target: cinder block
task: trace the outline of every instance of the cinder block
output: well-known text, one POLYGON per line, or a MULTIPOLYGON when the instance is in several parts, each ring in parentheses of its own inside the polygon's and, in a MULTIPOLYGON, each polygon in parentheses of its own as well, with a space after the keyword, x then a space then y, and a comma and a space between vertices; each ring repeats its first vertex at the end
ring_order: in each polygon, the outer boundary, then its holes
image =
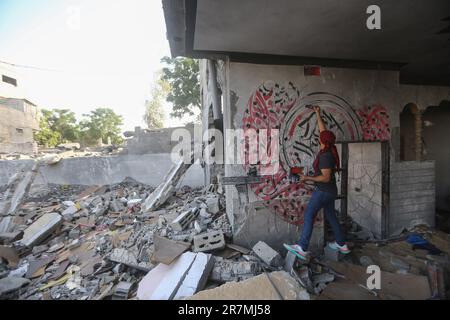
POLYGON ((177 217, 171 224, 173 230, 177 231, 181 231, 185 229, 190 223, 196 219, 199 213, 199 209, 198 208, 194 208, 192 209, 184 212, 177 217))
POLYGON ((223 249, 226 245, 224 236, 223 232, 219 231, 209 233, 200 235, 194 237, 193 241, 194 243, 194 252, 205 252, 214 250, 219 249, 223 249))
POLYGON ((324 249, 325 260, 326 259, 331 261, 335 261, 337 262, 342 260, 344 255, 339 252, 339 250, 335 250, 331 249, 327 244, 324 249))
POLYGON ((253 247, 253 251, 260 259, 264 261, 267 265, 276 267, 282 265, 282 258, 278 252, 273 249, 268 245, 264 242, 260 241, 253 247))

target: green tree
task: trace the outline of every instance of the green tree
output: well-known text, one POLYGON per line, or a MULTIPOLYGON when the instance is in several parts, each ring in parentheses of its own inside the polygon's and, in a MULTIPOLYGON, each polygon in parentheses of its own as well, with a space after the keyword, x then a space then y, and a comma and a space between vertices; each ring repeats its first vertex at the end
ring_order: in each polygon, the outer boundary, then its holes
POLYGON ((173 59, 166 56, 160 60, 167 65, 162 69, 163 73, 161 79, 168 82, 171 89, 167 96, 167 101, 173 104, 173 111, 171 114, 172 117, 181 118, 186 115, 195 115, 194 111, 197 109, 201 110, 200 88, 199 75, 199 61, 189 58, 177 58, 173 59))
POLYGON ((123 117, 116 114, 111 108, 98 108, 88 114, 84 114, 85 119, 80 122, 81 134, 82 141, 86 144, 94 146, 101 137, 103 143, 107 143, 110 137, 112 144, 120 144, 124 141, 121 135, 121 127, 123 124, 123 117))
POLYGON ((150 100, 146 101, 146 109, 144 119, 149 129, 158 129, 164 127, 164 117, 165 115, 163 109, 163 100, 166 99, 170 91, 170 86, 168 82, 162 79, 158 79, 156 83, 152 90, 151 96, 150 100))
POLYGON ((59 133, 60 135, 59 143, 74 142, 79 140, 79 129, 76 118, 75 113, 67 109, 53 109, 49 115, 48 120, 49 125, 52 130, 59 133))
POLYGON ((50 126, 49 122, 49 118, 52 116, 53 112, 49 110, 42 109, 40 117, 40 130, 35 133, 34 136, 35 141, 40 145, 48 147, 54 147, 59 144, 59 142, 61 139, 61 134, 53 130, 50 126))

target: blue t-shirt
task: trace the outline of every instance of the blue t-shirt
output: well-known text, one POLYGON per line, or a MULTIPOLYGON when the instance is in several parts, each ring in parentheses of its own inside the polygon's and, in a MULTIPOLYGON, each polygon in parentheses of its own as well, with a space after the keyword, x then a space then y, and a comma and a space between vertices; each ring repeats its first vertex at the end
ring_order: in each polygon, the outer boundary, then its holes
POLYGON ((327 151, 320 154, 319 157, 319 170, 315 172, 315 176, 321 176, 321 169, 332 169, 331 179, 329 183, 319 182, 315 183, 316 187, 321 191, 330 193, 337 197, 337 188, 336 184, 335 173, 336 163, 331 151, 327 151))

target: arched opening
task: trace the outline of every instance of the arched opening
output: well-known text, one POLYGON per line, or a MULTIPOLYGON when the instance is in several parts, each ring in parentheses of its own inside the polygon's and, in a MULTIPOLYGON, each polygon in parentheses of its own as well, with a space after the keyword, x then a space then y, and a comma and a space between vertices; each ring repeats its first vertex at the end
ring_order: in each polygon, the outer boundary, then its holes
POLYGON ((416 104, 410 103, 405 106, 400 114, 400 161, 418 161, 422 160, 422 121, 421 112, 416 104))

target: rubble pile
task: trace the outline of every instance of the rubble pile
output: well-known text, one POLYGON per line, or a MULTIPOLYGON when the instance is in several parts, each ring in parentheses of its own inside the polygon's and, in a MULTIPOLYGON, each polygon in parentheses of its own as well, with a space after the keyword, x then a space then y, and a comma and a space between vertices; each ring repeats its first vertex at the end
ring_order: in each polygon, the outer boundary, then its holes
POLYGON ((0 153, 0 160, 27 160, 31 159, 49 161, 55 163, 59 162, 61 159, 85 157, 97 157, 123 154, 124 148, 118 145, 108 145, 96 147, 89 147, 81 148, 80 143, 68 143, 59 145, 55 148, 39 148, 39 152, 35 154, 11 153, 0 153))
MULTIPOLYGON (((450 235, 420 225, 393 239, 379 240, 350 221, 347 227, 352 252, 346 256, 326 246, 322 255, 309 257, 305 262, 291 253, 278 252, 261 240, 249 249, 232 243, 232 230, 226 214, 223 189, 212 187, 197 189, 186 187, 176 189, 172 187, 180 176, 176 171, 171 182, 155 189, 129 178, 118 184, 103 186, 77 186, 45 185, 45 192, 35 192, 22 186, 17 209, 0 211, 0 299, 57 300, 116 300, 137 299, 141 300, 261 298, 266 299, 445 299, 449 297, 450 235), (381 269, 381 288, 369 288, 367 269, 375 265, 381 269), (158 206, 148 210, 145 204, 147 199, 157 199, 158 206)), ((14 186, 21 184, 14 183, 1 191, 1 198, 8 198, 14 186)))
MULTIPOLYGON (((254 276, 259 270, 259 265, 236 255, 230 256, 225 265, 220 262, 221 257, 217 257, 217 264, 206 252, 221 252, 232 250, 225 247, 232 237, 231 228, 224 211, 224 196, 204 189, 192 189, 186 186, 178 190, 156 211, 144 211, 143 204, 155 189, 128 178, 121 183, 107 186, 66 186, 48 185, 45 192, 39 196, 28 194, 14 213, 0 215, 0 299, 61 299, 97 300, 102 299, 136 299, 138 285, 149 272, 164 262, 169 265, 177 262, 183 252, 188 251, 199 259, 208 256, 208 273, 202 287, 206 285, 206 281, 220 283, 243 279, 243 274, 254 276), (207 249, 196 248, 194 244, 200 241, 208 242, 203 237, 217 234, 222 242, 218 245, 215 237, 207 249), (210 277, 210 273, 225 276, 210 277)), ((203 288, 197 287, 192 294, 203 288)))

